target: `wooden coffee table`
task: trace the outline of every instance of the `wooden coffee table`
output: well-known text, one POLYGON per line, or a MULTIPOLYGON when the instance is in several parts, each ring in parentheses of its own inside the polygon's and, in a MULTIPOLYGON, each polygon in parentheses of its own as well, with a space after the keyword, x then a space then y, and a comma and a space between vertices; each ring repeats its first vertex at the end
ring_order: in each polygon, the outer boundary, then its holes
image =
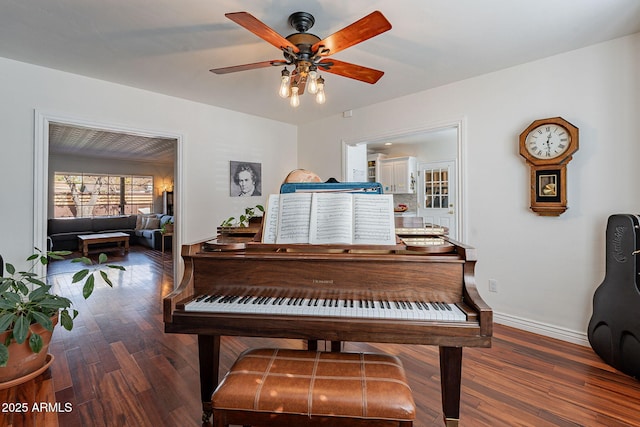
POLYGON ((79 243, 79 249, 85 257, 88 255, 88 246, 92 244, 105 243, 111 243, 113 242, 118 243, 119 248, 124 241, 124 251, 126 254, 129 250, 129 241, 130 235, 122 232, 115 232, 111 233, 105 233, 82 235, 78 235, 79 243))

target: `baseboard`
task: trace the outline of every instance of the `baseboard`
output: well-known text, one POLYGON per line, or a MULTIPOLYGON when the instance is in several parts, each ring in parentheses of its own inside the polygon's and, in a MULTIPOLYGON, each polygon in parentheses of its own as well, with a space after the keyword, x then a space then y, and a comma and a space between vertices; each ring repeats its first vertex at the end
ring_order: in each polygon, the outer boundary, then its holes
POLYGON ((504 325, 524 330, 541 335, 585 346, 590 346, 586 333, 575 331, 544 323, 532 320, 500 313, 493 312, 493 317, 495 322, 504 325))

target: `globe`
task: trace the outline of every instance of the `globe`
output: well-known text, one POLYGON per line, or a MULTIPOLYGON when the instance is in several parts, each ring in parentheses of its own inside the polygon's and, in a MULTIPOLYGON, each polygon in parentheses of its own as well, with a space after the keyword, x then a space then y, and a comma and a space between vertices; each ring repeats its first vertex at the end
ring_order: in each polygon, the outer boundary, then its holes
POLYGON ((283 183, 290 183, 311 182, 322 182, 321 178, 318 175, 311 171, 303 169, 297 169, 290 172, 286 177, 283 183))

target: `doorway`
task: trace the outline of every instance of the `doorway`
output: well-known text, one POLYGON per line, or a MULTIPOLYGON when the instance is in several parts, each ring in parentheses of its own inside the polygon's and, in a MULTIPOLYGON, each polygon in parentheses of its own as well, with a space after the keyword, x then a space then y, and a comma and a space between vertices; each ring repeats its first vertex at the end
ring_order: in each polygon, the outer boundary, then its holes
MULTIPOLYGON (((57 125, 62 125, 122 134, 137 136, 143 138, 161 138, 175 141, 175 157, 173 165, 175 199, 174 199, 176 223, 173 236, 174 248, 179 248, 181 243, 182 229, 182 202, 183 193, 182 188, 182 157, 183 135, 176 133, 118 126, 49 113, 35 110, 35 114, 34 159, 34 220, 33 229, 34 247, 47 248, 47 223, 49 207, 49 187, 50 183, 49 170, 49 143, 50 127, 57 125)), ((174 280, 176 284, 181 275, 178 251, 173 250, 174 280)), ((43 267, 39 273, 42 275, 46 274, 43 267)))
POLYGON ((401 203, 410 205, 410 211, 403 214, 405 216, 422 216, 426 222, 441 223, 448 223, 449 235, 452 239, 464 241, 465 231, 464 214, 465 210, 464 177, 464 119, 425 126, 421 128, 396 131, 382 135, 365 137, 352 140, 343 140, 343 180, 348 181, 353 175, 351 171, 354 164, 361 164, 362 150, 354 149, 353 146, 366 146, 366 161, 374 156, 378 159, 385 159, 411 156, 417 158, 417 164, 427 167, 431 163, 436 168, 442 162, 448 163, 447 169, 447 194, 430 194, 432 202, 437 199, 441 205, 446 198, 446 209, 441 212, 435 212, 433 206, 429 209, 424 208, 426 200, 424 175, 417 176, 418 184, 413 192, 406 194, 394 194, 394 204, 397 198, 401 203))

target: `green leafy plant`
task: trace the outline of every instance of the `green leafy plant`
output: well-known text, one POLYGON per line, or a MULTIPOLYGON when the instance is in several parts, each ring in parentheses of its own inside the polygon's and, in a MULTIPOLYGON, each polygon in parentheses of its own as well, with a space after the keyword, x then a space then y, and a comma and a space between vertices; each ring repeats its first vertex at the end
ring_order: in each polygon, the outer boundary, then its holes
POLYGON ((245 212, 241 215, 237 221, 235 217, 230 217, 223 221, 220 225, 222 227, 248 227, 250 219, 258 216, 256 210, 264 214, 264 207, 258 204, 254 207, 249 207, 245 208, 245 212))
POLYGON ((161 228, 161 232, 162 234, 166 234, 168 232, 173 232, 173 228, 174 222, 173 220, 169 220, 163 224, 161 228))
MULTIPOLYGON (((38 278, 34 271, 37 264, 47 265, 50 259, 62 259, 72 252, 66 251, 53 251, 43 252, 36 248, 36 252, 26 259, 31 263, 31 268, 27 271, 17 271, 11 263, 6 263, 7 276, 0 277, 0 333, 12 330, 5 342, 0 342, 0 367, 6 366, 9 355, 8 347, 13 339, 19 344, 23 344, 29 335, 29 346, 33 352, 38 353, 42 349, 43 343, 42 337, 30 330, 31 325, 38 324, 51 332, 54 326, 51 319, 58 313, 61 326, 68 330, 73 329, 73 321, 79 312, 72 308, 73 302, 65 297, 50 293, 52 286, 46 283, 44 278, 38 278)), ((116 269, 124 271, 124 267, 107 263, 107 256, 101 253, 96 264, 87 257, 73 258, 72 263, 81 263, 86 267, 74 274, 71 283, 83 282, 82 294, 86 300, 93 292, 97 276, 101 277, 109 286, 113 285, 107 274, 108 269, 116 269)))

